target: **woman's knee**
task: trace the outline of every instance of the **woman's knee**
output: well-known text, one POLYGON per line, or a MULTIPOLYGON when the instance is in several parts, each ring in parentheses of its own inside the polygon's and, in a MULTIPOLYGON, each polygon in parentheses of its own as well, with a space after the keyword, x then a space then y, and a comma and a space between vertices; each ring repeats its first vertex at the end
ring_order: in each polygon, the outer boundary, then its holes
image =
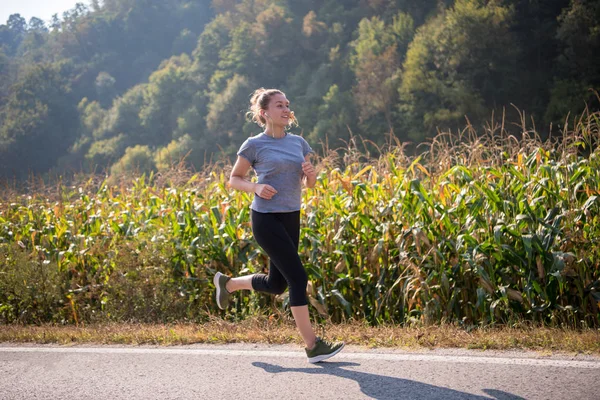
POLYGON ((290 282, 290 291, 292 291, 299 296, 305 295, 308 282, 308 277, 305 270, 303 268, 302 271, 296 274, 292 282, 290 282))
POLYGON ((272 280, 274 281, 268 283, 273 294, 278 295, 284 293, 287 288, 287 282, 284 280, 272 280))
POLYGON ((293 286, 294 287, 290 286, 289 296, 290 300, 290 306, 294 307, 295 306, 303 306, 308 304, 308 297, 306 291, 306 284, 302 286, 299 282, 293 286))

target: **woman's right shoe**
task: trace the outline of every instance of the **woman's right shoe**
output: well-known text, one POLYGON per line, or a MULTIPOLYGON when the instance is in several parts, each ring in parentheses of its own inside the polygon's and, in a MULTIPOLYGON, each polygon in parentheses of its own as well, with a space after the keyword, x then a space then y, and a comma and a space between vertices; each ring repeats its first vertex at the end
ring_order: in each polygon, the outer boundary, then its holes
POLYGON ((217 272, 214 277, 213 282, 216 288, 216 301, 219 308, 223 310, 227 308, 229 304, 230 292, 226 288, 226 284, 231 278, 219 272, 217 272))
POLYGON ((309 363, 316 363, 327 359, 334 356, 342 350, 344 346, 344 342, 330 342, 317 337, 317 339, 313 348, 314 349, 305 349, 308 359, 309 363))

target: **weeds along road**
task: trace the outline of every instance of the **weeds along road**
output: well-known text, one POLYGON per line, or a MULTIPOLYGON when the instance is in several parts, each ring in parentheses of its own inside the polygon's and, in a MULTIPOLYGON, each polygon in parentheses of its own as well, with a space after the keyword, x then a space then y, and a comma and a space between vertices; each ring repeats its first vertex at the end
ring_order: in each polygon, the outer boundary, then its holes
POLYGON ((283 346, 249 345, 147 347, 131 346, 84 346, 70 347, 0 344, 0 399, 240 399, 526 399, 597 399, 600 379, 600 358, 589 356, 541 356, 535 353, 446 350, 419 352, 396 351, 388 349, 370 349, 347 346, 338 356, 319 364, 308 364, 303 351, 297 347, 283 346))

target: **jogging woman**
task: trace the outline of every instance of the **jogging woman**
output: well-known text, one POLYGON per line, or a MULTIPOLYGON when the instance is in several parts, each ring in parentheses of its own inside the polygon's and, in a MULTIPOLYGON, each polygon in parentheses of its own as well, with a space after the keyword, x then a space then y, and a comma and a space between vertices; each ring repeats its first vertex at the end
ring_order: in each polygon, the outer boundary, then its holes
POLYGON ((256 194, 251 206, 252 231, 256 240, 270 258, 269 274, 256 274, 232 278, 218 272, 214 278, 217 304, 222 310, 228 306, 231 293, 240 290, 252 290, 280 295, 289 287, 289 304, 297 327, 304 342, 308 361, 314 363, 330 358, 343 349, 344 342, 332 343, 316 336, 310 322, 306 290, 308 278, 298 253, 300 222, 301 194, 302 184, 313 188, 316 181, 316 172, 309 159, 313 150, 302 137, 286 132, 287 127, 297 122, 284 93, 280 90, 260 88, 252 94, 248 116, 265 130, 261 133, 247 139, 239 149, 237 160, 232 170, 229 183, 232 188, 256 194), (247 180, 246 176, 251 167, 259 178, 254 182, 247 180))

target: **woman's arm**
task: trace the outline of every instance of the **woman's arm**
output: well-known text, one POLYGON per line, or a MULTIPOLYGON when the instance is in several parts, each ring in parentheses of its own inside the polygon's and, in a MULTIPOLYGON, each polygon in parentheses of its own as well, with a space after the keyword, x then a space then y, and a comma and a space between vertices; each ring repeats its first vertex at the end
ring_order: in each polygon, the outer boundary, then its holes
POLYGON ((304 174, 304 183, 307 187, 312 188, 315 186, 316 180, 316 171, 314 167, 310 161, 311 155, 312 154, 307 154, 305 157, 305 161, 302 165, 302 167, 304 174))
POLYGON ((254 192, 260 197, 266 199, 271 199, 277 192, 272 186, 264 184, 260 184, 248 181, 244 178, 251 167, 250 162, 243 157, 239 156, 238 157, 230 175, 229 184, 233 189, 249 192, 254 192))

